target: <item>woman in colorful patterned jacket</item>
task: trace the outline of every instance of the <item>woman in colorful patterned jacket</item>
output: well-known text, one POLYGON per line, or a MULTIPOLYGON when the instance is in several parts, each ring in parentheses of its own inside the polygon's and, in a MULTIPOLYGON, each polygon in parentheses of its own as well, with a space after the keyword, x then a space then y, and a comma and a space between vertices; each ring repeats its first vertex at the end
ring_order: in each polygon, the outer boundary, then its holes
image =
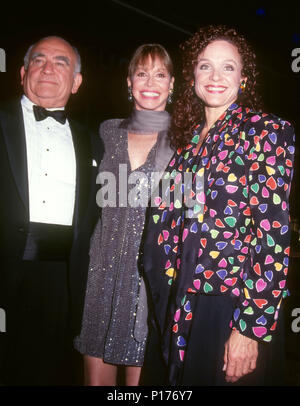
POLYGON ((290 234, 289 206, 288 202, 293 171, 294 133, 290 123, 272 114, 262 113, 257 92, 257 73, 254 53, 246 40, 233 29, 222 26, 210 26, 201 29, 181 46, 183 53, 183 87, 174 108, 171 131, 172 143, 178 149, 167 169, 150 212, 144 247, 144 267, 152 298, 153 314, 143 377, 143 384, 199 385, 223 385, 235 383, 243 385, 267 385, 282 384, 282 361, 284 356, 282 314, 281 303, 287 294, 286 279, 288 269, 290 234))

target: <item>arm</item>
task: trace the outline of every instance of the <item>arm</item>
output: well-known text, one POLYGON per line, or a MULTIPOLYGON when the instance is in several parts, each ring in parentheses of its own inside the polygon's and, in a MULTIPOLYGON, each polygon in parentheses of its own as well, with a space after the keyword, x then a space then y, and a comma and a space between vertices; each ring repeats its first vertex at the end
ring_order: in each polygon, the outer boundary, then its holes
POLYGON ((286 296, 285 286, 288 267, 290 235, 289 230, 289 209, 288 202, 292 177, 292 171, 294 148, 294 136, 293 129, 289 123, 281 121, 275 117, 266 116, 256 121, 252 118, 247 126, 246 135, 249 145, 245 156, 247 161, 246 172, 248 183, 249 218, 251 222, 251 234, 249 238, 249 253, 252 261, 245 267, 243 277, 243 291, 239 299, 238 307, 235 311, 231 326, 233 331, 225 346, 224 363, 224 369, 228 381, 234 382, 242 376, 252 371, 256 365, 258 341, 269 343, 272 339, 272 335, 275 330, 282 298, 286 296))

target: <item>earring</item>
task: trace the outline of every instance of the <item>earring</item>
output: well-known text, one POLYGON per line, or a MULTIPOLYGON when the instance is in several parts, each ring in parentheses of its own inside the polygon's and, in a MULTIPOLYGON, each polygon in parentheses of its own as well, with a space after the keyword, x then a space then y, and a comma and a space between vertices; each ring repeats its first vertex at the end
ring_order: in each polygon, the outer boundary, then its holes
POLYGON ((130 85, 128 88, 128 100, 131 102, 133 100, 132 89, 130 85))
POLYGON ((246 87, 246 83, 245 80, 243 80, 240 85, 238 93, 239 95, 243 93, 244 92, 246 87))
POLYGON ((193 78, 190 82, 190 86, 193 88, 195 84, 195 83, 193 78))
POLYGON ((169 92, 167 100, 167 104, 171 104, 173 100, 172 101, 173 93, 173 89, 170 89, 169 92))

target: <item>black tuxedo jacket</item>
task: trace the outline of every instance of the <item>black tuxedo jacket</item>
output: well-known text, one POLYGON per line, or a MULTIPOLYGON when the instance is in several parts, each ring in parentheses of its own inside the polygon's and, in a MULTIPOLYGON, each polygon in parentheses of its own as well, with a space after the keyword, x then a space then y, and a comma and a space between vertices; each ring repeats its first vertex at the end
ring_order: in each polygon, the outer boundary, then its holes
MULTIPOLYGON (((22 265, 22 259, 26 242, 29 219, 29 204, 27 170, 27 160, 25 134, 22 110, 20 100, 6 105, 0 112, 0 162, 1 184, 0 215, 0 309, 7 295, 13 294, 14 287, 18 282, 18 271, 22 265)), ((74 121, 69 120, 76 157, 76 192, 73 225, 74 232, 72 249, 69 264, 69 282, 73 321, 74 335, 80 327, 88 264, 89 239, 97 218, 96 196, 96 183, 97 167, 92 165, 93 159, 99 164, 101 157, 102 149, 99 138, 86 131, 74 121)))

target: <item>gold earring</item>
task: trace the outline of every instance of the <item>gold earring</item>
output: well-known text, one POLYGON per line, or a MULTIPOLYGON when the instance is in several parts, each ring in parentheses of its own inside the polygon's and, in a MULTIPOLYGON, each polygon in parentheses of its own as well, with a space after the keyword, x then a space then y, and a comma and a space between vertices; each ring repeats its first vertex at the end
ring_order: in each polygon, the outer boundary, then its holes
POLYGON ((245 90, 246 86, 246 82, 247 81, 243 80, 240 85, 239 89, 238 94, 242 94, 245 90))

